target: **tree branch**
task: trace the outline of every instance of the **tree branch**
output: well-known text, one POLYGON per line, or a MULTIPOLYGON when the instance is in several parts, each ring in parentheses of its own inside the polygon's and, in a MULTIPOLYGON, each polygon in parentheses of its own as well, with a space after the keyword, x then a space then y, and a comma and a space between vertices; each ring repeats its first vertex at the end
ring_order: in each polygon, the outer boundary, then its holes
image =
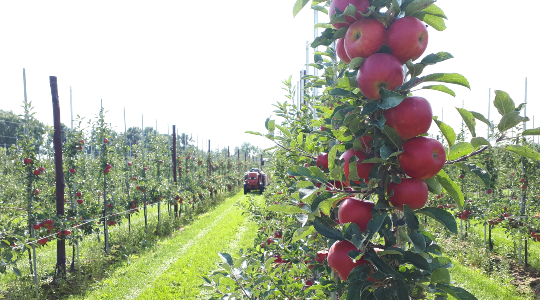
MULTIPOLYGON (((455 160, 445 162, 445 165, 450 165, 467 160, 468 158, 479 154, 485 151, 489 148, 492 147, 486 145, 480 149, 476 150, 465 156, 459 158, 455 160)), ((496 140, 495 145, 501 141, 505 138, 505 133, 504 133, 496 140)))

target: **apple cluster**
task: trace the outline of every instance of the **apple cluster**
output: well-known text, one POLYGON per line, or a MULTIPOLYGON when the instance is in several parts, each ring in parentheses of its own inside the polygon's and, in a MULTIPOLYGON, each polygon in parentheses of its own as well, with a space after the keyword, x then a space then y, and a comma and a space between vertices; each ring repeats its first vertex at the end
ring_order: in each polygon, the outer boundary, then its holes
MULTIPOLYGON (((375 18, 361 15, 367 13, 370 5, 368 0, 333 0, 329 9, 329 15, 333 16, 337 9, 342 12, 352 5, 357 9, 355 17, 345 15, 346 22, 332 24, 337 29, 349 26, 344 37, 336 41, 336 51, 339 58, 345 63, 349 63, 356 58, 364 59, 357 74, 358 87, 365 98, 374 101, 381 100, 380 89, 393 91, 404 82, 405 77, 403 64, 418 59, 424 52, 428 44, 428 33, 425 25, 417 18, 409 16, 399 18, 387 25, 375 18)), ((428 187, 424 180, 431 178, 440 172, 446 161, 446 153, 442 144, 436 140, 424 136, 430 128, 433 116, 430 103, 422 97, 409 96, 398 105, 382 111, 387 125, 394 129, 403 141, 402 153, 398 155, 399 168, 395 169, 401 180, 393 180, 387 187, 388 199, 393 207, 402 211, 407 204, 412 210, 420 209, 426 205, 428 198, 428 187)), ((362 232, 366 230, 375 203, 348 196, 339 206, 338 217, 340 224, 351 223, 357 224, 362 232)), ((351 250, 358 250, 350 242, 343 240, 333 244, 329 251, 328 260, 329 265, 344 281, 355 266, 369 263, 362 259, 352 262, 346 254, 351 250)), ((360 181, 352 181, 357 184, 364 182, 369 185, 370 170, 376 164, 360 162, 369 158, 369 152, 358 151, 351 148, 343 153, 340 159, 344 160, 344 171, 347 182, 339 183, 346 186, 352 184, 349 179, 350 172, 349 161, 352 156, 357 156, 356 168, 360 181)), ((369 134, 358 138, 365 149, 370 149, 373 135, 369 134)), ((322 167, 328 167, 327 158, 324 153, 316 163, 322 167)))

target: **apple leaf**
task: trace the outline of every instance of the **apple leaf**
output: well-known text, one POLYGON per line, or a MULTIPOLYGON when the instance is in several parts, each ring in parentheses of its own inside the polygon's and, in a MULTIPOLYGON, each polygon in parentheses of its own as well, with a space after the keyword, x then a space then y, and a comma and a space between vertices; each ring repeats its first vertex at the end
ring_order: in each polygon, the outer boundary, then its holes
POLYGON ((456 139, 456 135, 452 127, 451 127, 443 122, 438 120, 437 117, 433 117, 433 119, 446 139, 451 148, 454 144, 456 139))
POLYGON ((356 13, 357 9, 353 4, 349 4, 345 9, 343 13, 345 16, 349 16, 355 18, 356 20, 356 13))
POLYGON ((411 231, 415 231, 419 229, 419 222, 413 210, 406 204, 404 204, 403 207, 403 211, 406 222, 411 231))
POLYGON ((410 76, 412 77, 416 77, 420 75, 422 75, 421 74, 426 66, 426 65, 419 63, 421 64, 413 64, 411 59, 406 62, 406 65, 408 70, 408 74, 412 75, 410 76))
POLYGON ((425 86, 421 88, 423 89, 427 89, 439 91, 446 93, 454 97, 456 96, 455 92, 449 88, 443 85, 432 85, 428 86, 425 86))
POLYGON ((517 125, 522 122, 529 121, 529 118, 520 116, 520 112, 512 112, 507 114, 502 117, 499 124, 498 123, 498 128, 501 133, 516 126, 517 125))
POLYGON ((348 27, 341 27, 343 28, 339 28, 334 34, 333 38, 336 39, 344 38, 346 33, 348 29, 348 27))
POLYGON ((293 17, 295 17, 309 1, 310 0, 297 0, 293 7, 293 17))
POLYGON ((464 109, 460 108, 456 108, 460 114, 466 125, 471 133, 472 137, 476 137, 475 129, 476 123, 474 120, 474 117, 472 113, 464 109))
POLYGON ((328 10, 323 6, 317 5, 315 5, 311 7, 314 10, 319 11, 327 15, 328 15, 328 10))
POLYGON ((428 56, 424 57, 420 63, 426 65, 433 65, 440 62, 453 58, 454 58, 450 53, 444 52, 439 52, 435 54, 426 55, 428 56))
POLYGON ((476 137, 471 139, 471 145, 472 145, 474 149, 476 149, 483 145, 490 146, 492 145, 489 142, 489 141, 482 137, 476 137))
POLYGON ((258 132, 250 131, 246 131, 245 133, 256 135, 262 136, 264 135, 258 132))
POLYGON ((431 5, 422 11, 428 14, 446 19, 448 19, 442 9, 440 9, 437 5, 433 4, 431 5))
POLYGON ((444 268, 436 268, 432 273, 430 277, 430 282, 433 283, 450 283, 450 275, 448 269, 444 268))
POLYGON ((493 128, 493 124, 488 120, 481 114, 473 111, 470 111, 474 118, 479 120, 486 124, 488 127, 493 128))
POLYGON ((404 91, 409 90, 422 83, 425 81, 425 77, 413 77, 407 82, 400 86, 395 89, 395 91, 404 91))
POLYGON ((496 96, 494 100, 494 105, 497 109, 499 113, 503 116, 512 112, 514 112, 515 108, 515 104, 514 102, 506 92, 498 90, 495 91, 496 96))
POLYGON ((452 286, 448 284, 442 283, 438 283, 436 288, 443 290, 454 297, 454 298, 462 300, 478 300, 475 296, 464 289, 456 286, 452 286))
POLYGON ((382 100, 381 102, 378 102, 378 106, 382 109, 386 110, 387 109, 398 106, 398 105, 407 97, 392 91, 390 91, 384 88, 380 88, 380 93, 382 100))
POLYGON ((334 27, 330 24, 326 23, 318 23, 314 25, 314 29, 321 28, 332 28, 334 27))
POLYGON ((540 135, 540 128, 534 128, 536 129, 532 129, 524 130, 522 134, 523 136, 540 135))
POLYGON ((488 190, 491 186, 491 177, 489 173, 484 169, 478 166, 478 165, 466 163, 456 163, 454 165, 476 177, 480 177, 484 184, 488 190))
POLYGON ((320 194, 316 196, 311 205, 311 209, 314 214, 318 209, 319 205, 326 200, 331 198, 335 195, 334 194, 328 191, 325 191, 320 194))
POLYGON ((218 253, 218 254, 224 263, 225 263, 230 266, 232 266, 234 265, 232 257, 228 254, 226 253, 218 253))
POLYGON ((414 0, 406 7, 405 12, 405 16, 410 16, 417 12, 421 11, 427 8, 437 1, 435 0, 414 0))
POLYGON ((369 220, 366 231, 366 240, 370 241, 372 237, 378 232, 385 220, 388 215, 387 213, 378 213, 380 214, 376 214, 369 220))
POLYGON ((19 277, 23 276, 22 275, 19 269, 15 267, 12 267, 13 272, 19 277))
POLYGON ((513 152, 524 157, 532 159, 538 161, 540 161, 540 153, 539 153, 532 149, 528 147, 516 145, 511 145, 505 148, 505 150, 512 152, 513 152))
POLYGON ((459 210, 463 208, 464 200, 464 196, 459 186, 453 181, 449 177, 444 170, 442 170, 436 175, 439 182, 447 192, 454 200, 458 206, 459 210))
POLYGON ((267 208, 267 210, 274 212, 281 213, 289 214, 306 213, 300 207, 288 205, 278 204, 274 204, 267 208))
POLYGON ((455 73, 435 73, 425 76, 425 81, 429 81, 442 82, 455 84, 460 85, 466 87, 470 89, 470 87, 469 83, 465 77, 459 74, 455 73))
POLYGON ((383 133, 388 139, 395 148, 399 149, 402 147, 402 143, 403 143, 400 137, 394 129, 387 125, 385 125, 382 131, 383 133))
POLYGON ((313 221, 313 225, 315 229, 316 229, 318 233, 328 238, 335 240, 344 240, 344 236, 343 236, 342 232, 331 226, 322 218, 315 216, 315 220, 313 221))
POLYGON ((446 27, 444 19, 441 17, 427 13, 425 11, 421 11, 411 15, 423 21, 427 24, 431 26, 438 31, 443 31, 448 27, 446 27))
POLYGON ((337 31, 333 28, 327 28, 322 32, 320 36, 315 39, 311 44, 312 49, 313 48, 317 48, 319 46, 327 46, 331 45, 334 41, 333 36, 334 38, 334 33, 337 31))
POLYGON ((335 88, 329 91, 329 95, 336 96, 354 96, 354 94, 350 91, 340 88, 335 88))
POLYGON ((447 155, 447 160, 451 161, 459 158, 469 154, 474 150, 472 145, 470 143, 464 142, 459 142, 450 148, 448 156, 447 155))
POLYGON ((436 177, 432 177, 424 180, 428 186, 428 190, 433 193, 437 195, 443 194, 442 187, 437 180, 437 178, 436 177))
POLYGON ((416 211, 416 213, 425 215, 434 219, 442 224, 451 232, 457 234, 458 232, 457 228, 457 224, 453 215, 449 212, 443 209, 436 208, 432 207, 425 207, 416 211))
POLYGON ((298 228, 295 232, 294 231, 292 242, 295 242, 306 237, 315 232, 315 230, 313 226, 306 226, 298 228))
MULTIPOLYGON (((417 253, 421 253, 425 251, 426 247, 426 241, 424 237, 425 236, 420 233, 415 231, 416 232, 412 232, 409 234, 409 238, 412 242, 414 246, 414 252, 417 253)), ((415 216, 414 216, 415 218, 417 217, 415 216)))
POLYGON ((352 59, 349 65, 349 69, 353 69, 352 70, 360 68, 360 67, 363 63, 365 60, 365 58, 359 57, 352 59))

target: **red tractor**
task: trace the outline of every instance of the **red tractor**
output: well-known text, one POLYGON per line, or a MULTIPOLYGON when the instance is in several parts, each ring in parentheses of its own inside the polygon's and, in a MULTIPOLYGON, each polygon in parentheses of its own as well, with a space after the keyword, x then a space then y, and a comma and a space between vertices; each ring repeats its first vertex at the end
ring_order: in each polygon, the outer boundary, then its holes
POLYGON ((259 190, 261 194, 264 192, 265 186, 268 186, 269 182, 269 179, 267 175, 263 172, 256 168, 252 168, 250 171, 245 173, 244 190, 244 194, 248 193, 252 190, 259 190))

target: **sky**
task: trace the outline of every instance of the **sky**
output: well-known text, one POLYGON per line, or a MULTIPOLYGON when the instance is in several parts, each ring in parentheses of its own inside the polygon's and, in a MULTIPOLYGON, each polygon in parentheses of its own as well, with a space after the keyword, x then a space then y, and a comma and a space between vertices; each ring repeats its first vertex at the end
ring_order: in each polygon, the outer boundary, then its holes
MULTIPOLYGON (((273 144, 263 138, 245 134, 247 130, 265 132, 264 120, 274 114, 272 104, 286 100, 281 81, 292 75, 295 84, 306 61, 306 42, 314 39, 314 12, 307 7, 294 18, 292 14, 293 0, 257 1, 249 0, 225 1, 211 0, 202 5, 185 5, 192 2, 174 1, 0 1, 0 40, 2 44, 0 59, 0 108, 22 114, 23 89, 22 70, 26 68, 28 101, 32 101, 38 119, 52 125, 52 111, 49 76, 58 76, 62 123, 70 124, 70 86, 72 90, 73 114, 92 119, 99 112, 101 99, 107 111, 107 119, 118 132, 124 129, 123 111, 125 107, 127 127, 140 126, 143 115, 145 126, 157 127, 159 133, 166 133, 173 124, 199 141, 211 139, 213 147, 234 147, 249 142, 260 147, 269 147, 273 144)), ((505 90, 518 105, 525 100, 525 78, 528 77, 528 99, 527 114, 531 119, 527 127, 532 128, 532 116, 536 114, 535 127, 540 127, 539 81, 539 60, 535 56, 538 42, 534 38, 539 26, 532 14, 517 13, 506 2, 494 1, 488 5, 485 1, 443 0, 436 2, 447 14, 447 30, 439 32, 429 28, 429 45, 424 55, 446 50, 456 58, 427 68, 424 73, 461 73, 469 80, 472 90, 457 86, 450 86, 458 94, 455 98, 436 91, 422 91, 414 94, 429 99, 435 116, 441 116, 444 107, 443 121, 456 128, 461 126, 461 120, 455 108, 463 105, 467 109, 488 115, 489 88, 494 99, 494 90, 505 90)), ((524 0, 519 4, 529 12, 540 11, 540 1, 524 0)), ((491 119, 497 123, 500 117, 491 105, 491 119)), ((485 134, 487 127, 478 121, 477 132, 485 134)), ((328 17, 319 12, 319 22, 327 21, 328 17)), ((437 126, 433 124, 430 133, 437 134, 437 126)))

